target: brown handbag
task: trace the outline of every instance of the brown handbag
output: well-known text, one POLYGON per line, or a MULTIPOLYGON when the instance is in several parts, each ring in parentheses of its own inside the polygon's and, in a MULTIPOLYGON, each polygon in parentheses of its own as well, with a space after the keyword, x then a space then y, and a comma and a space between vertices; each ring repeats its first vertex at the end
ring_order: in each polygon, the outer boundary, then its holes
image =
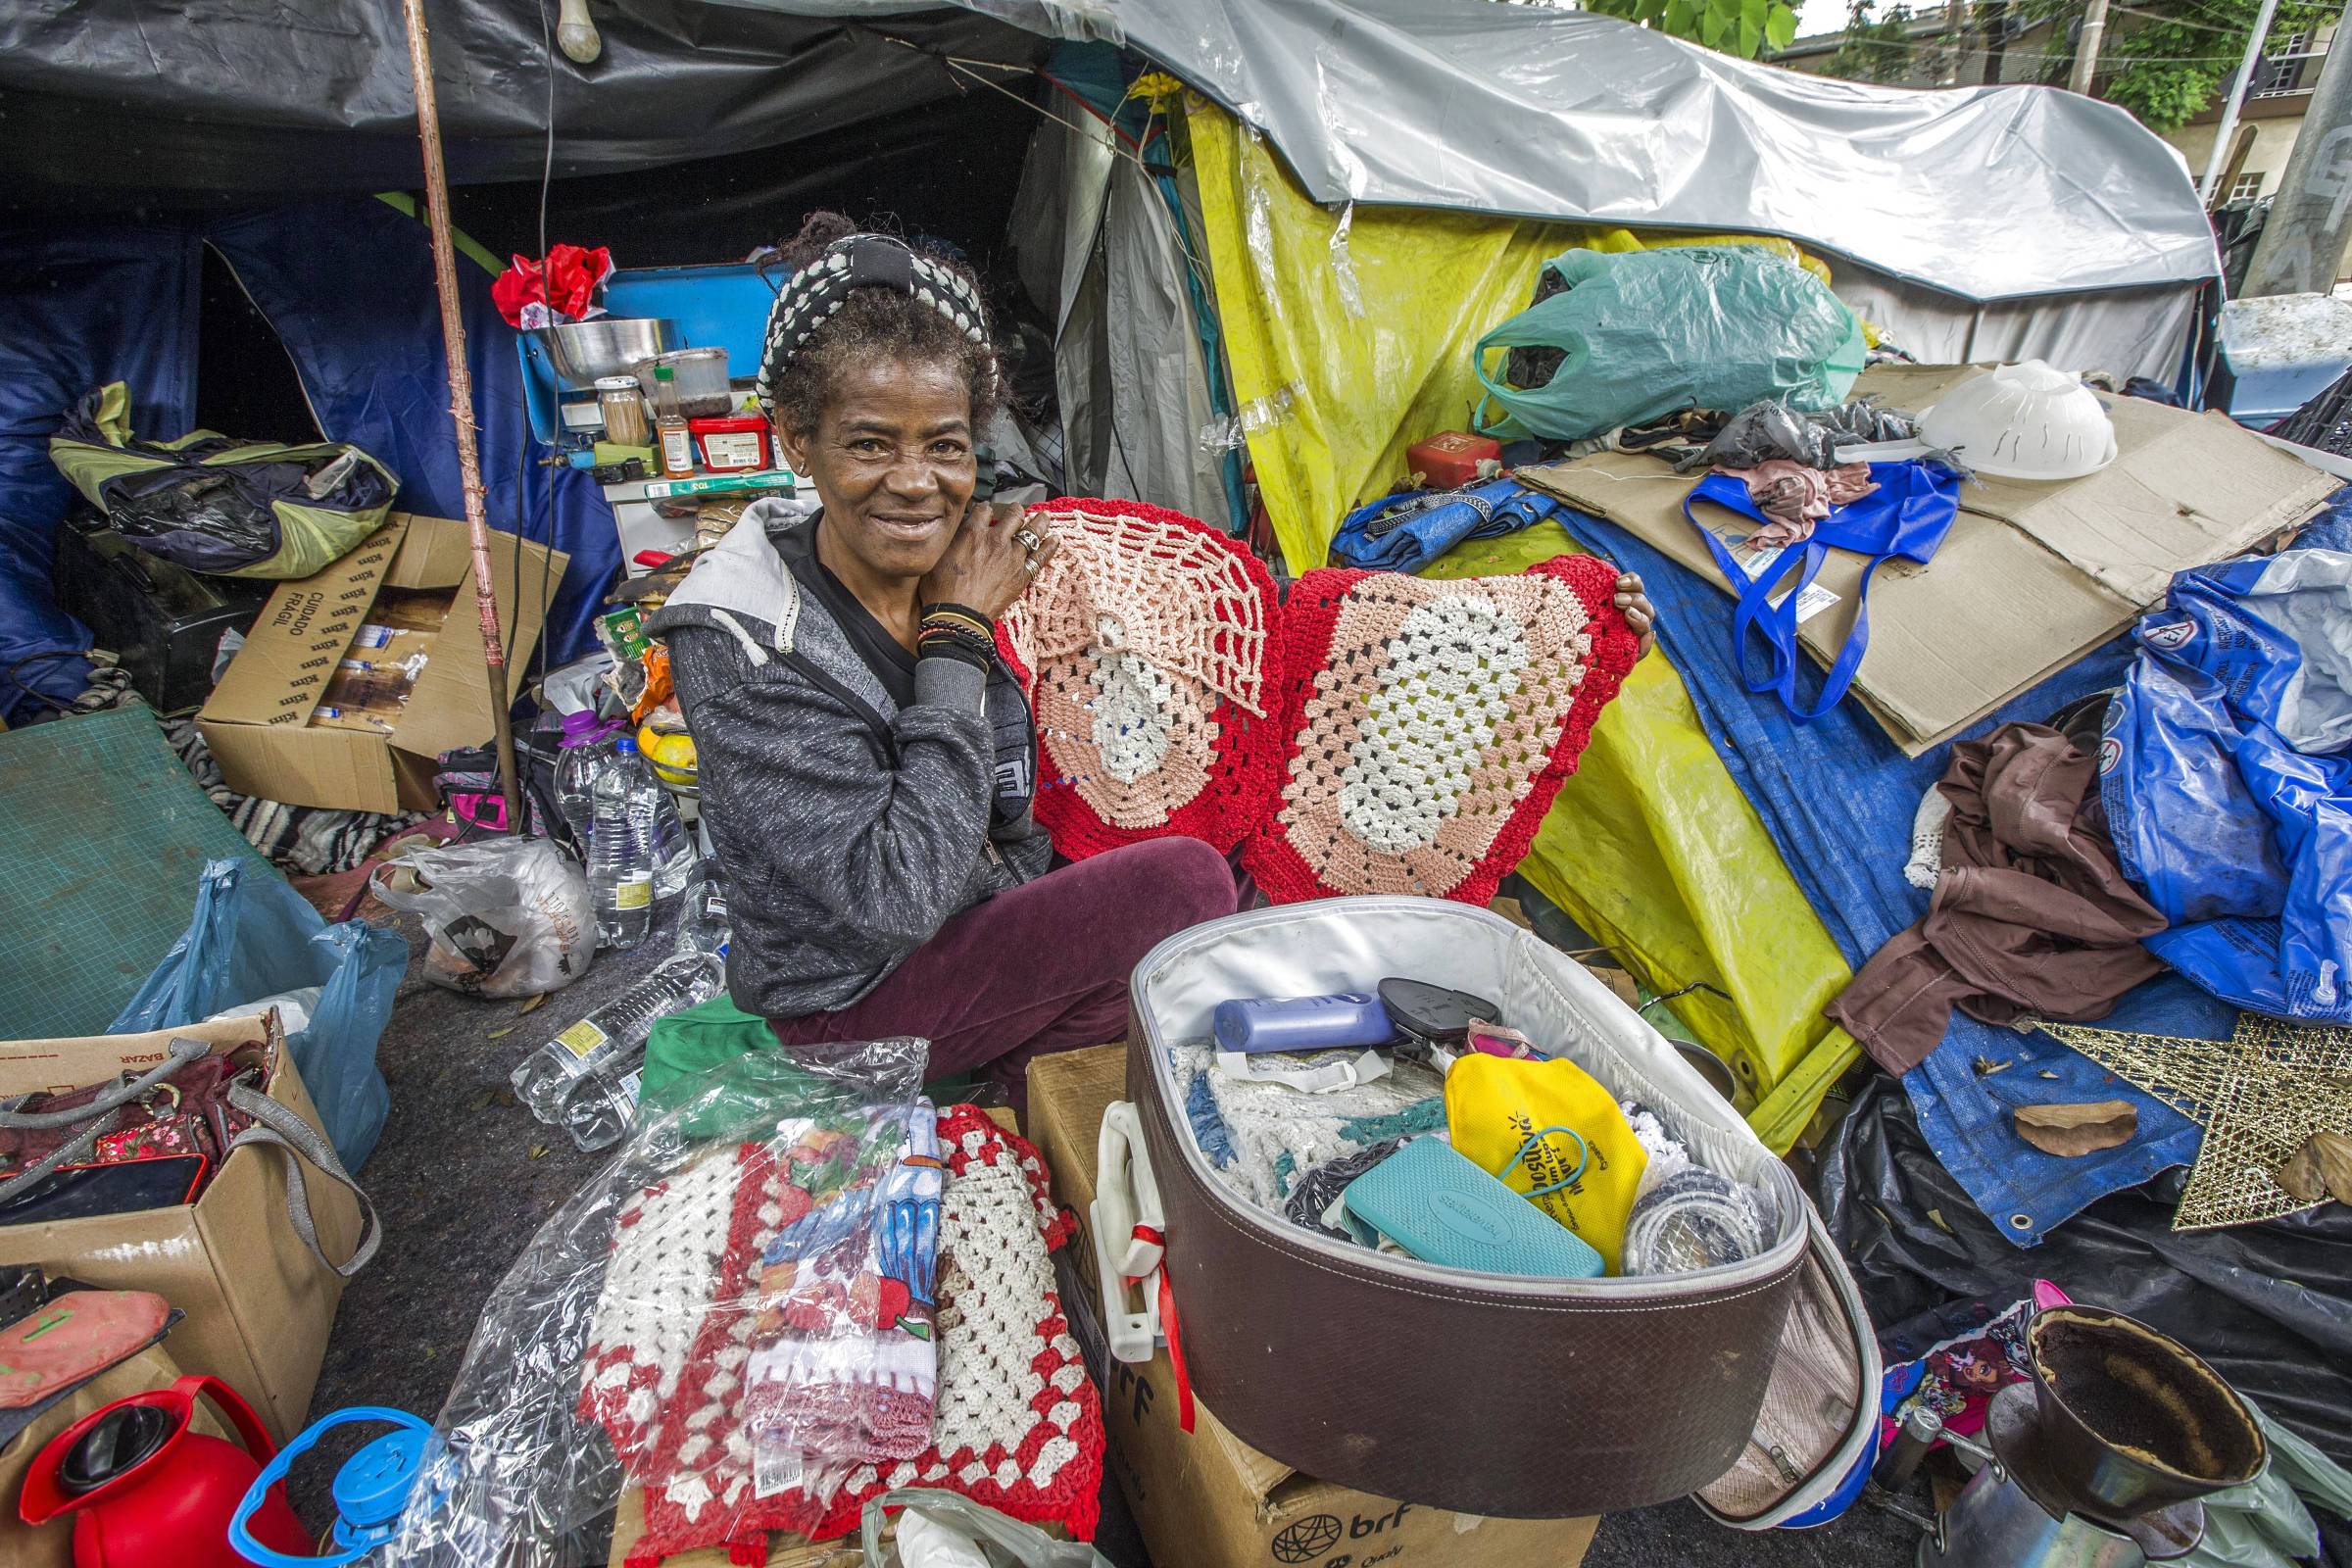
POLYGON ((1876 1421, 1879 1356, 1858 1294, 1795 1179, 1656 1032, 1573 960, 1487 910, 1424 898, 1335 899, 1240 913, 1176 936, 1145 957, 1132 978, 1128 1074, 1165 1218, 1165 1262, 1189 1377, 1203 1402, 1244 1442, 1307 1475, 1401 1500, 1500 1517, 1568 1517, 1648 1505, 1689 1494, 1725 1524, 1764 1528, 1819 1502, 1859 1460, 1876 1421), (1760 1257, 1690 1274, 1560 1281, 1479 1274, 1355 1248, 1268 1215, 1225 1184, 1194 1140, 1167 1048, 1207 1037, 1210 1009, 1228 998, 1366 991, 1389 975, 1431 980, 1501 1002, 1506 1021, 1659 1114, 1705 1163, 1772 1193, 1783 1215, 1777 1238, 1760 1257))

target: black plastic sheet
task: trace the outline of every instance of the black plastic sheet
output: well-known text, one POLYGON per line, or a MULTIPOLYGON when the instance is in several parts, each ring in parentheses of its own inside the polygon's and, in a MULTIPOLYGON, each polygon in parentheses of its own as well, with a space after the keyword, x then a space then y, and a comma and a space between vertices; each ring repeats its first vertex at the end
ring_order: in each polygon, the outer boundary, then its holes
MULTIPOLYGON (((0 185, 11 204, 79 211, 161 198, 227 202, 416 187, 421 167, 401 0, 323 6, 234 0, 195 8, 175 0, 93 0, 0 6, 0 102, 6 102, 8 134, 0 139, 0 185)), ((601 59, 580 67, 547 46, 540 0, 427 0, 438 103, 453 182, 538 179, 542 167, 552 55, 557 174, 614 173, 789 142, 982 89, 950 68, 945 57, 1025 65, 1043 59, 1047 40, 963 10, 938 10, 860 21, 792 17, 695 0, 598 0, 601 59)))
POLYGON ((2339 1463, 2352 1464, 2352 1207, 2337 1204, 2261 1225, 2178 1234, 2170 1228, 2184 1171, 2175 1169, 2139 1187, 2108 1196, 2049 1232, 2039 1249, 2011 1248, 1936 1159, 1918 1131, 1911 1106, 1895 1081, 1879 1075, 1862 1092, 1819 1168, 1817 1202, 1879 1325, 1899 1324, 1954 1298, 2019 1299, 2037 1277, 2051 1280, 2081 1301, 2122 1310, 2188 1346, 2275 1418, 2301 1434, 2339 1463))

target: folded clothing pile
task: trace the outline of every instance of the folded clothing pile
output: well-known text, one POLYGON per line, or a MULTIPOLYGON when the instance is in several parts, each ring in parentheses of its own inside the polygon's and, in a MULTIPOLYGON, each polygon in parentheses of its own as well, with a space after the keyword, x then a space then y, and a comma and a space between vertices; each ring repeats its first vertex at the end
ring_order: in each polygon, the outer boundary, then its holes
MULTIPOLYGON (((778 1421, 787 1405, 754 1406, 750 1369, 756 1355, 769 1355, 769 1370, 809 1367, 792 1359, 786 1303, 802 1299, 798 1245, 816 1238, 793 1228, 825 1209, 807 1184, 813 1167, 836 1198, 874 1183, 885 1214, 898 1201, 920 1203, 919 1164, 921 1144, 903 1127, 884 1160, 872 1140, 842 1146, 831 1128, 790 1150, 757 1144, 723 1147, 642 1192, 622 1209, 581 1364, 580 1413, 609 1433, 627 1478, 643 1489, 645 1533, 625 1559, 634 1568, 700 1546, 724 1546, 737 1562, 764 1561, 768 1533, 793 1530, 813 1540, 835 1539, 856 1528, 864 1500, 899 1486, 944 1487, 1024 1521, 1058 1524, 1085 1541, 1096 1525, 1102 1451, 1102 1409, 1061 1312, 1049 1254, 1069 1233, 1047 1200, 1045 1170, 1034 1150, 967 1104, 938 1114, 935 1131, 942 1160, 936 1237, 936 1381, 925 1446, 905 1457, 880 1457, 798 1475, 763 1464, 753 1416, 778 1421)), ((822 1392, 815 1424, 792 1428, 804 1440, 829 1427, 889 1447, 903 1447, 920 1399, 920 1368, 907 1365, 908 1389, 802 1377, 822 1392)), ((881 1314, 902 1304, 878 1283, 865 1333, 904 1332, 905 1312, 884 1329, 881 1314)))
MULTIPOLYGON (((1327 1093, 1309 1094, 1280 1083, 1238 1078, 1216 1065, 1213 1047, 1204 1042, 1176 1046, 1170 1053, 1171 1065, 1197 1140, 1229 1187, 1255 1205, 1279 1215, 1300 1173, 1388 1139, 1444 1128, 1446 1120, 1442 1079, 1432 1068, 1408 1058, 1396 1058, 1386 1076, 1327 1093)), ((1266 1054, 1256 1060, 1279 1063, 1279 1054, 1266 1054)))

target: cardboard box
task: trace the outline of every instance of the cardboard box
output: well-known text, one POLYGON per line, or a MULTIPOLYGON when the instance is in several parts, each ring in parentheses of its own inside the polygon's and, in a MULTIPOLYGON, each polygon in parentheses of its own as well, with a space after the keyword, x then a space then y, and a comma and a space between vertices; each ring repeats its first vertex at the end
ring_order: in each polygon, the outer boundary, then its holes
MULTIPOLYGON (((2115 425, 2119 453, 2109 467, 2080 480, 2044 484, 1989 478, 1963 486, 1955 525, 1928 566, 1890 562, 1871 582, 1871 641, 1852 687, 1902 750, 1914 756, 1955 735, 2121 630, 2163 597, 2174 572, 2234 556, 2308 516, 2338 481, 2263 443, 2220 414, 2197 415, 2139 399, 2099 394, 2115 425)), ((1724 577, 1681 508, 1697 475, 1676 476, 1653 458, 1608 453, 1564 466, 1520 470, 1523 481, 1618 523, 1712 582, 1724 577)), ((1852 625, 1864 558, 1833 550, 1816 580, 1837 602, 1800 623, 1799 640, 1824 667, 1835 658, 1852 625)), ((1876 367, 1857 382, 1855 395, 1875 394, 1891 407, 1917 414, 1983 367, 1876 367)), ((1700 517, 1727 520, 1720 509, 1705 509, 1700 517)))
MULTIPOLYGON (((313 576, 279 586, 197 719, 231 790, 292 804, 381 812, 434 809, 433 759, 444 751, 489 741, 497 713, 487 687, 468 536, 462 521, 397 513, 358 547, 313 576), (370 622, 400 631, 400 658, 422 657, 405 698, 335 717, 319 714, 322 699, 348 659, 371 657, 353 641, 370 622)), ((510 704, 522 689, 547 602, 561 582, 567 555, 500 533, 491 552, 492 587, 507 650, 510 704)))
MULTIPOLYGON (((1196 1401, 1195 1431, 1181 1431, 1173 1367, 1164 1351, 1147 1366, 1114 1363, 1103 1396, 1109 1465, 1160 1568, 1577 1568, 1598 1523, 1591 1518, 1544 1521, 1488 1519, 1380 1497, 1307 1477, 1241 1442, 1196 1401)), ((1073 1318, 1098 1317, 1101 1305, 1085 1213, 1094 1196, 1098 1131, 1104 1106, 1125 1096, 1125 1049, 1108 1046, 1038 1057, 1029 1067, 1031 1136, 1052 1172, 1054 1200, 1077 1213, 1081 1229, 1073 1242, 1077 1298, 1064 1303, 1073 1318)), ((1329 1391, 1301 1389, 1300 1397, 1314 1398, 1329 1391)), ((1082 1342, 1091 1325, 1073 1321, 1082 1342)))
MULTIPOLYGON (((85 1416, 118 1399, 148 1391, 169 1388, 185 1370, 171 1355, 171 1337, 101 1373, 33 1421, 0 1452, 0 1563, 12 1568, 74 1568, 73 1515, 36 1529, 23 1523, 17 1505, 24 1477, 38 1453, 55 1437, 85 1416)), ((237 1442, 209 1400, 199 1399, 191 1429, 203 1435, 237 1442)))
MULTIPOLYGON (((249 1148, 233 1152, 193 1204, 89 1218, 0 1226, 0 1263, 31 1263, 97 1288, 153 1291, 186 1314, 169 1341, 182 1370, 220 1377, 247 1397, 281 1444, 303 1427, 344 1281, 310 1252, 287 1220, 287 1158, 276 1151, 249 1148)), ((127 1066, 141 1071, 160 1061, 171 1039, 191 1037, 230 1045, 264 1038, 274 1014, 143 1034, 0 1043, 0 1097, 80 1088, 106 1081, 127 1066)), ((330 1258, 346 1259, 357 1246, 362 1223, 357 1202, 343 1187, 314 1174, 306 1186, 320 1247, 330 1258)), ((319 1118, 282 1043, 269 1096, 317 1128, 319 1118)))

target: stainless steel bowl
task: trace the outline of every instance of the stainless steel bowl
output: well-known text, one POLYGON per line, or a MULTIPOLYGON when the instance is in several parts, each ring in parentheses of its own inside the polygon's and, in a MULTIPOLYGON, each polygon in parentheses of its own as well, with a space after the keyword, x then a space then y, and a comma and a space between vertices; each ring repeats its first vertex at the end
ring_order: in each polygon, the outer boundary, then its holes
POLYGON ((678 345, 679 333, 675 321, 663 318, 603 318, 532 329, 526 335, 554 371, 561 385, 567 390, 590 390, 599 377, 629 374, 635 365, 678 345))

